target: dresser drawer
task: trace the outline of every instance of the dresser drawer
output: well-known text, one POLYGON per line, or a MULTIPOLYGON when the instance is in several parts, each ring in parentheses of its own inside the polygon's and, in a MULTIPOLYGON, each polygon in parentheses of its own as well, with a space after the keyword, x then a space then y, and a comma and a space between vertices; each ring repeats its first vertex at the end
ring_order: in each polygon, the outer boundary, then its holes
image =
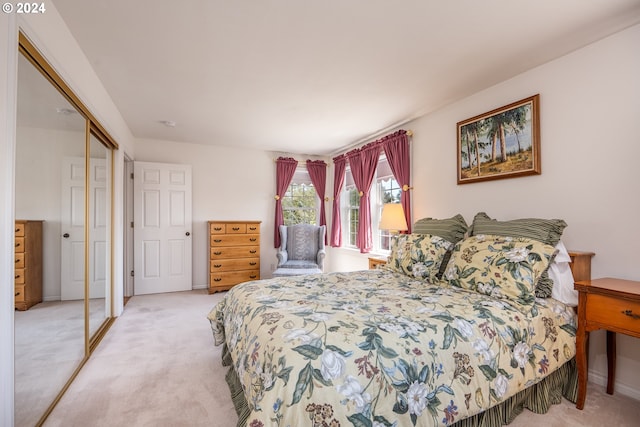
POLYGON ((216 223, 214 224, 210 224, 210 234, 226 234, 226 224, 220 223, 216 223))
POLYGON ((218 259, 211 261, 211 273, 220 271, 239 270, 254 270, 260 268, 260 258, 244 258, 242 259, 218 259))
POLYGON ((25 266, 25 253, 15 253, 15 268, 24 268, 25 266))
POLYGON ((211 248, 210 253, 210 259, 214 260, 219 259, 242 258, 250 258, 259 256, 259 246, 238 246, 236 247, 217 247, 211 248))
POLYGON ((210 235, 210 244, 212 247, 223 246, 233 246, 250 245, 254 246, 259 245, 260 234, 246 234, 230 235, 226 234, 224 235, 210 235))
POLYGON ((590 294, 588 298, 586 318, 591 322, 598 323, 610 326, 626 331, 632 332, 636 334, 640 333, 640 301, 631 301, 602 295, 590 294))
POLYGON ((210 286, 219 286, 232 285, 247 281, 256 280, 260 278, 259 270, 249 270, 247 271, 226 272, 214 273, 210 273, 210 286))
POLYGON ((25 286, 24 284, 18 285, 17 283, 14 287, 15 293, 15 302, 24 302, 26 301, 25 290, 25 286))
POLYGON ((25 224, 23 223, 16 223, 15 226, 15 237, 21 237, 25 236, 25 224))
POLYGON ((16 237, 15 240, 15 252, 17 253, 21 253, 25 251, 25 238, 23 237, 16 237))
POLYGON ((247 232, 247 225, 245 224, 227 224, 225 225, 226 233, 229 234, 246 234, 247 232))
POLYGON ((15 284, 24 284, 25 282, 25 271, 27 271, 23 268, 16 268, 15 271, 14 276, 15 280, 15 284))

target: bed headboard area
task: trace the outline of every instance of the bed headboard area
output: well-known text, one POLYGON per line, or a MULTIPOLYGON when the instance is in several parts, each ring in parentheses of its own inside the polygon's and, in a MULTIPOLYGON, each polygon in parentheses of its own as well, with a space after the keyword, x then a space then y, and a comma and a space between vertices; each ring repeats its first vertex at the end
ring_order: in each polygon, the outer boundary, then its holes
MULTIPOLYGON (((437 219, 433 218, 423 218, 416 221, 413 228, 413 233, 435 235, 456 244, 472 236, 495 235, 513 238, 522 238, 534 240, 556 248, 555 263, 565 265, 560 268, 550 268, 548 273, 544 273, 541 283, 546 281, 547 293, 551 295, 551 289, 559 282, 564 294, 573 293, 573 282, 591 279, 591 260, 595 253, 586 251, 568 251, 561 240, 563 232, 567 225, 563 219, 520 218, 508 220, 499 220, 492 218, 484 212, 479 212, 474 217, 472 222, 469 226, 461 214, 457 214, 450 218, 437 219)), ((448 263, 448 257, 443 260, 440 271, 441 276, 448 263)))

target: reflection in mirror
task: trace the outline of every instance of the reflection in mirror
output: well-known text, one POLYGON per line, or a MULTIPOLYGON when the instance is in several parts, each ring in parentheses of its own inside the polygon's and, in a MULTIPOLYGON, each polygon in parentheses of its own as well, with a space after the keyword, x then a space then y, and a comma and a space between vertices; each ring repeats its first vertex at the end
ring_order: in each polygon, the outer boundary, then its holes
POLYGON ((43 220, 42 252, 41 265, 25 265, 24 270, 41 269, 42 284, 29 283, 25 286, 41 286, 42 301, 24 310, 15 312, 15 426, 35 426, 85 357, 85 329, 84 292, 74 298, 62 299, 68 281, 84 281, 84 199, 85 195, 84 164, 86 141, 86 120, 51 84, 28 60, 19 54, 18 71, 18 96, 15 177, 15 218, 21 220, 43 220), (83 159, 78 167, 68 165, 68 159, 83 159))
POLYGON ((93 131, 90 135, 90 156, 89 180, 90 184, 89 199, 89 328, 90 336, 94 336, 110 315, 110 247, 109 242, 110 230, 109 226, 110 210, 110 187, 111 177, 110 150, 100 141, 93 131))

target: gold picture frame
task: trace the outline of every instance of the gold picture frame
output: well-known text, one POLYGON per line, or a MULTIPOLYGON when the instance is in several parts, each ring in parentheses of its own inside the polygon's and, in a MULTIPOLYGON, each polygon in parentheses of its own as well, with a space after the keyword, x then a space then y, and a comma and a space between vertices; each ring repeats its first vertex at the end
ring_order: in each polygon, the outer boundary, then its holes
POLYGON ((532 96, 463 121, 457 123, 457 184, 461 184, 541 174, 540 149, 539 94, 532 96))

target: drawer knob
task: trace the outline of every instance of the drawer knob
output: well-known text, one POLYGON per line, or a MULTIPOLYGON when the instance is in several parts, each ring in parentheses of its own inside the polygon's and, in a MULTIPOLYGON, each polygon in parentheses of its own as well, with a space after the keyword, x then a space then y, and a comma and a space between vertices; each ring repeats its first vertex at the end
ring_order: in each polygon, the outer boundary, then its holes
POLYGON ((21 293, 20 292, 16 292, 15 295, 15 296, 19 296, 21 293))
POLYGON ((238 231, 241 229, 238 227, 233 227, 233 229, 232 227, 233 231, 238 231))
POLYGON ((20 247, 20 243, 16 243, 15 246, 16 247, 20 247))
POLYGON ((250 238, 249 240, 253 242, 254 242, 258 239, 254 238, 250 238))
POLYGON ((220 227, 214 227, 214 230, 216 231, 220 231, 223 229, 220 227))
POLYGON ((219 278, 214 278, 215 283, 216 282, 219 282, 223 279, 219 278))
POLYGON ((251 262, 249 264, 252 266, 254 266, 258 263, 254 262, 251 262))
POLYGON ((252 231, 254 231, 258 228, 254 227, 251 227, 249 229, 252 231))
POLYGON ((20 277, 20 275, 15 275, 15 279, 19 279, 20 277))
POLYGON ((258 277, 255 275, 251 275, 250 277, 251 279, 255 279, 258 277))
POLYGON ((19 260, 15 260, 15 263, 19 263, 19 260))
POLYGON ((623 314, 630 317, 635 320, 636 320, 640 319, 640 315, 636 314, 633 313, 632 310, 623 310, 622 313, 623 314))
POLYGON ((223 241, 220 239, 214 239, 214 242, 219 243, 223 241))
POLYGON ((214 255, 220 255, 223 253, 221 251, 218 251, 214 252, 214 255))
POLYGON ((215 269, 216 268, 219 268, 223 266, 220 264, 214 264, 215 269))
POLYGON ((254 254, 258 251, 254 250, 251 250, 249 252, 252 254, 254 254))

